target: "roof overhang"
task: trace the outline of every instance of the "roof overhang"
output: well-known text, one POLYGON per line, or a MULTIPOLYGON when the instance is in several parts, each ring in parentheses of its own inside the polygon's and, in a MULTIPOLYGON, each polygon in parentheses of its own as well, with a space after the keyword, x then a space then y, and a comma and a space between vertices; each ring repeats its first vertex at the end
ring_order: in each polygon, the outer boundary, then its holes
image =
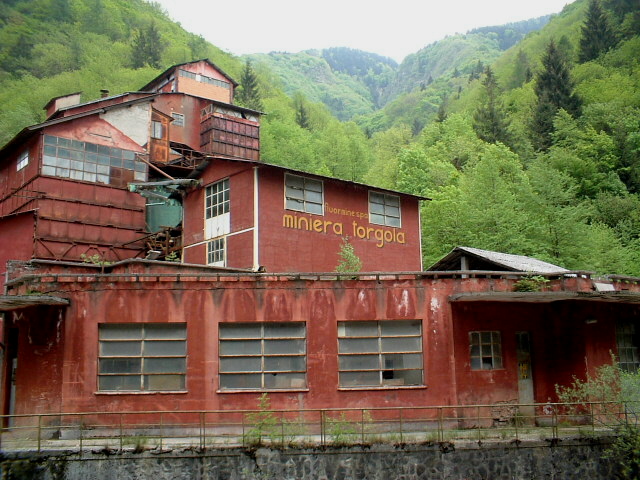
POLYGON ((0 295, 0 312, 6 312, 41 306, 60 306, 67 307, 71 302, 67 299, 59 297, 43 295, 0 295))
POLYGON ((561 292, 470 292, 454 294, 449 297, 449 301, 453 303, 466 302, 493 302, 516 303, 550 303, 564 301, 581 301, 615 303, 640 304, 640 292, 621 291, 593 292, 574 292, 565 291, 561 292))

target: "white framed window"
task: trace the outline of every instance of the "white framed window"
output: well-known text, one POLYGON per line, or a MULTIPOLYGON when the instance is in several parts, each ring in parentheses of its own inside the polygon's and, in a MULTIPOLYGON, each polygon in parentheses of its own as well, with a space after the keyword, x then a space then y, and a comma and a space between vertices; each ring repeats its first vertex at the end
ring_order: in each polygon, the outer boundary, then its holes
POLYGON ((226 266, 226 240, 223 236, 222 238, 215 239, 207 242, 207 264, 214 266, 226 266))
POLYGON ((376 192, 369 192, 369 218, 371 223, 381 225, 395 227, 401 227, 400 196, 376 192))
POLYGON ((285 203, 286 209, 307 213, 323 215, 323 185, 322 181, 301 176, 285 174, 285 203))
POLYGON ((185 118, 184 114, 176 113, 175 112, 171 114, 173 118, 173 120, 172 125, 178 127, 183 127, 185 123, 185 118))
POLYGON ((125 324, 99 324, 98 391, 185 391, 186 379, 186 323, 127 323, 125 324))
POLYGON ((238 390, 289 389, 306 388, 306 326, 304 322, 267 322, 263 323, 219 323, 219 360, 220 390, 238 390))
POLYGON ((501 334, 497 331, 474 331, 469 332, 470 352, 471 370, 484 370, 503 369, 501 342, 501 334))
POLYGON ((378 387, 423 385, 422 325, 420 320, 390 320, 386 321, 352 321, 338 322, 338 339, 339 385, 343 387, 378 387))
POLYGON ((164 138, 164 128, 161 122, 157 121, 152 121, 151 130, 151 137, 154 139, 160 139, 164 138))
POLYGON ((627 372, 637 372, 640 368, 640 359, 638 350, 639 338, 635 322, 625 319, 619 319, 616 323, 616 340, 618 352, 618 363, 621 369, 627 372))
POLYGON ((27 166, 29 162, 29 156, 28 151, 24 151, 18 156, 17 163, 17 171, 19 171, 27 166))
POLYGON ((225 179, 215 183, 206 187, 205 200, 205 218, 207 219, 222 215, 229 212, 230 206, 230 199, 229 192, 230 194, 229 179, 225 179))

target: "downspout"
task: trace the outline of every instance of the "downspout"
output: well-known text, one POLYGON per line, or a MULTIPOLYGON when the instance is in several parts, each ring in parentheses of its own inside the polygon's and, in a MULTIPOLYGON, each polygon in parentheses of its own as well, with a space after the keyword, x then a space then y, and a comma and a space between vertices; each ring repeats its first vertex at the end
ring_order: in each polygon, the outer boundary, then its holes
POLYGON ((259 199, 258 176, 258 166, 253 166, 254 174, 253 199, 254 228, 253 231, 253 270, 257 272, 260 268, 259 257, 259 199))

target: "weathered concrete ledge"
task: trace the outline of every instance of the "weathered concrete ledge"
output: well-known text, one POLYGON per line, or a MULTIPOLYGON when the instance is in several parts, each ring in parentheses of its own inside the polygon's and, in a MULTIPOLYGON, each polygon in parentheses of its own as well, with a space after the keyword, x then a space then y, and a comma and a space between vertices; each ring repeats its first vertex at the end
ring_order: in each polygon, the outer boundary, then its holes
POLYGON ((541 442, 439 443, 396 445, 375 444, 367 446, 312 448, 205 449, 124 451, 106 450, 45 452, 2 452, 0 478, 40 480, 115 480, 130 479, 177 480, 250 480, 254 479, 305 480, 483 480, 573 479, 608 480, 616 477, 616 464, 602 455, 611 439, 578 438, 541 442))

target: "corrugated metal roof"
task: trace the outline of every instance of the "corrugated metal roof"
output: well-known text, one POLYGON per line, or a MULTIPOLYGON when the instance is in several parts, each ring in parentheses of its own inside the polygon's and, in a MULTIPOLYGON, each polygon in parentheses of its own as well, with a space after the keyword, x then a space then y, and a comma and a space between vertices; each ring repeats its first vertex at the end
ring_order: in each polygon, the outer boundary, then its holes
POLYGON ((447 255, 428 269, 429 271, 444 270, 459 270, 461 257, 466 256, 470 256, 496 265, 511 271, 548 273, 565 272, 570 271, 564 268, 535 258, 522 255, 517 255, 468 247, 460 246, 455 248, 447 255))

